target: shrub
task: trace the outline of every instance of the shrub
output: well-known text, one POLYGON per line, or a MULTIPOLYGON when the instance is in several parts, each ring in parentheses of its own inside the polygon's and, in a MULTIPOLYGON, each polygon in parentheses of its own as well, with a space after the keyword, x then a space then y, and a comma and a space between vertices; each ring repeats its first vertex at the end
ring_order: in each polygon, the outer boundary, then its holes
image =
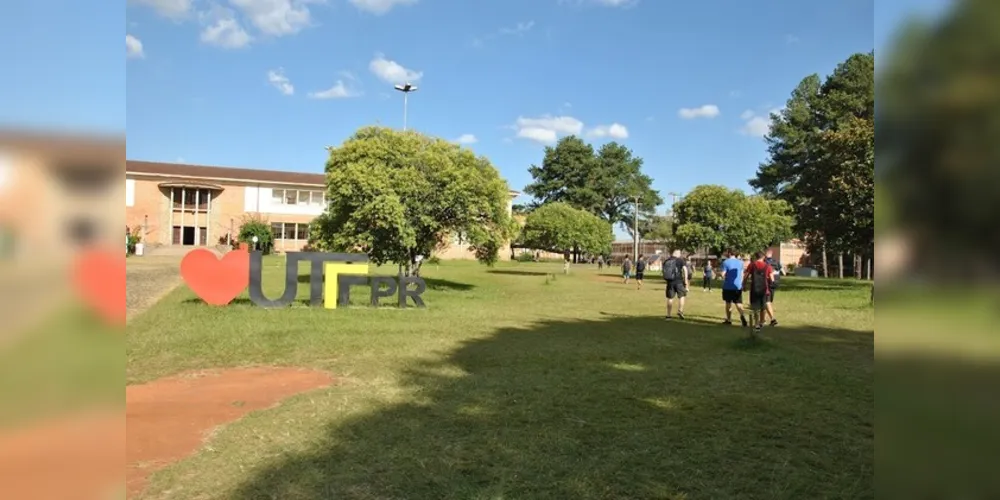
POLYGON ((247 245, 250 249, 254 249, 253 237, 255 236, 259 239, 256 244, 256 248, 266 255, 272 252, 274 244, 273 233, 269 221, 257 215, 247 215, 242 219, 237 240, 247 245))
POLYGON ((433 265, 438 265, 442 262, 441 261, 440 257, 436 256, 432 256, 426 260, 426 263, 433 265))
POLYGON ((127 226, 126 228, 127 250, 127 255, 134 255, 136 250, 136 245, 142 241, 141 228, 134 228, 130 230, 127 226))
POLYGON ((530 252, 522 252, 516 256, 516 261, 521 263, 534 262, 535 259, 533 254, 530 252))

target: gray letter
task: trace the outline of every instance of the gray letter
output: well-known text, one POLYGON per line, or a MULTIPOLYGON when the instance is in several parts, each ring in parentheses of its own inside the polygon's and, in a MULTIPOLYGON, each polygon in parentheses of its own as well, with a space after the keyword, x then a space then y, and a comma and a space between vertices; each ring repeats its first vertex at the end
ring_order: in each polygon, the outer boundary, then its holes
POLYGON ((249 294, 251 301, 260 307, 267 308, 271 308, 284 307, 290 305, 295 299, 297 292, 297 278, 298 280, 297 260, 293 260, 290 253, 286 263, 285 284, 285 288, 281 297, 276 300, 270 300, 265 297, 262 290, 262 254, 259 250, 250 253, 250 273, 249 294))
POLYGON ((399 281, 398 294, 399 300, 399 307, 403 308, 407 308, 407 297, 410 297, 418 308, 424 308, 425 305, 420 296, 426 289, 426 283, 421 277, 404 277, 401 275, 398 279, 399 281), (417 285, 415 290, 409 290, 408 285, 412 283, 417 285))
POLYGON ((363 275, 341 274, 337 276, 338 282, 338 306, 348 306, 350 301, 350 288, 352 285, 359 286, 368 284, 368 275, 363 275))
POLYGON ((390 297, 397 292, 397 284, 394 278, 390 277, 382 277, 376 276, 371 278, 371 306, 378 307, 380 298, 385 297, 390 297), (380 288, 383 284, 387 285, 384 291, 380 288))

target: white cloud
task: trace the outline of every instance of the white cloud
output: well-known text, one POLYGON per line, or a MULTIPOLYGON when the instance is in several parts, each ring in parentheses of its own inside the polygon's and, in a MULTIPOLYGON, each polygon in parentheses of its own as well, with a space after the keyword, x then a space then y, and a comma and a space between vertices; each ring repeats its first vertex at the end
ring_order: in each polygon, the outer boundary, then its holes
POLYGON ((283 69, 280 68, 276 70, 270 70, 267 75, 269 84, 279 90, 284 95, 294 95, 294 86, 285 75, 283 69))
POLYGON ((382 15, 387 13, 397 6, 403 6, 416 4, 418 0, 349 0, 353 5, 360 10, 368 12, 377 15, 382 15))
POLYGON ((683 108, 679 110, 679 116, 684 119, 689 119, 706 118, 710 119, 719 116, 720 110, 718 106, 711 104, 707 104, 696 108, 683 108))
POLYGON ((192 0, 129 0, 133 3, 146 6, 151 8, 161 16, 173 19, 180 19, 186 16, 191 11, 192 5, 192 0))
POLYGON ((535 21, 526 21, 524 22, 519 22, 513 26, 500 28, 496 33, 492 33, 475 39, 473 41, 473 46, 477 48, 482 48, 486 42, 504 36, 515 36, 522 37, 535 26, 535 21))
POLYGON ((354 90, 348 87, 343 80, 337 80, 333 86, 323 91, 313 92, 309 94, 309 97, 315 99, 336 99, 351 98, 361 96, 360 92, 354 90))
POLYGON ((383 81, 393 84, 414 83, 422 79, 423 73, 419 71, 409 69, 392 60, 386 59, 383 54, 376 54, 375 58, 370 62, 369 67, 370 71, 383 81))
POLYGON ((742 113, 740 118, 744 121, 744 125, 740 128, 739 132, 746 136, 762 138, 766 136, 770 131, 771 120, 770 115, 780 113, 781 109, 770 109, 767 114, 758 114, 752 110, 747 110, 742 113))
POLYGON ((511 27, 505 27, 500 29, 500 34, 505 35, 522 35, 530 30, 534 27, 535 23, 534 21, 528 21, 526 22, 518 22, 515 26, 511 27))
POLYGON ((619 140, 626 139, 629 137, 629 133, 627 129, 624 125, 618 123, 614 123, 610 125, 602 125, 594 127, 587 131, 587 135, 592 138, 603 138, 607 137, 619 140))
POLYGON ((311 13, 308 7, 309 2, 314 4, 316 0, 229 0, 230 4, 240 10, 260 32, 270 36, 278 37, 297 33, 311 24, 311 13))
POLYGON ((574 135, 580 135, 585 125, 580 120, 569 116, 561 116, 555 117, 548 115, 536 118, 529 118, 519 117, 514 127, 517 137, 530 140, 544 144, 554 144, 560 136, 574 135))
POLYGON ((457 138, 453 142, 460 144, 465 144, 463 145, 473 144, 479 142, 476 136, 472 134, 464 134, 457 138))
POLYGON ((130 34, 126 34, 126 57, 129 58, 140 59, 145 57, 143 45, 139 39, 130 34))
POLYGON ((247 47, 253 39, 235 17, 235 13, 231 10, 216 6, 211 11, 200 13, 201 21, 204 25, 199 38, 204 43, 223 48, 232 49, 247 47))

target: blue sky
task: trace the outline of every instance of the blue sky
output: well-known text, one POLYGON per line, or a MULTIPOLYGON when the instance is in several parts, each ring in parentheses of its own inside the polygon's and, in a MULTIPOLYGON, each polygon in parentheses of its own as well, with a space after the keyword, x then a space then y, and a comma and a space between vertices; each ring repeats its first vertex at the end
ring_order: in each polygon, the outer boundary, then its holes
POLYGON ((217 0, 132 0, 122 14, 121 3, 46 0, 12 3, 14 14, 0 19, 0 44, 18 49, 0 53, 3 68, 18 68, 18 75, 0 80, 0 122, 108 131, 128 131, 128 158, 230 166, 321 172, 325 159, 324 146, 339 144, 361 125, 402 126, 402 100, 391 84, 408 78, 421 88, 410 99, 409 127, 451 140, 468 139, 470 148, 489 157, 516 190, 530 182, 527 167, 541 160, 544 143, 568 133, 580 133, 596 144, 617 138, 646 160, 645 169, 662 193, 683 193, 701 183, 716 183, 743 189, 764 156, 762 117, 783 104, 798 81, 811 72, 826 74, 851 53, 879 48, 905 14, 945 3, 941 0, 884 1, 840 0, 835 2, 706 0, 699 2, 596 0, 217 0), (124 61, 119 46, 123 23, 127 37, 124 61))

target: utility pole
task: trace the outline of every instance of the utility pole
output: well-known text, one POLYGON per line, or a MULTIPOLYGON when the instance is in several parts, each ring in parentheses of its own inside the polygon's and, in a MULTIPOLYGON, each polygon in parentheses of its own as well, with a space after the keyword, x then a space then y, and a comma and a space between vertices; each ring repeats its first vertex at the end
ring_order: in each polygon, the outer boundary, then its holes
POLYGON ((402 92, 404 95, 404 112, 403 131, 407 131, 408 97, 409 93, 417 91, 418 89, 417 87, 408 83, 401 85, 395 85, 395 90, 402 92))
POLYGON ((633 236, 634 236, 634 255, 633 262, 638 262, 639 254, 639 234, 638 225, 639 203, 639 196, 635 196, 633 236))

